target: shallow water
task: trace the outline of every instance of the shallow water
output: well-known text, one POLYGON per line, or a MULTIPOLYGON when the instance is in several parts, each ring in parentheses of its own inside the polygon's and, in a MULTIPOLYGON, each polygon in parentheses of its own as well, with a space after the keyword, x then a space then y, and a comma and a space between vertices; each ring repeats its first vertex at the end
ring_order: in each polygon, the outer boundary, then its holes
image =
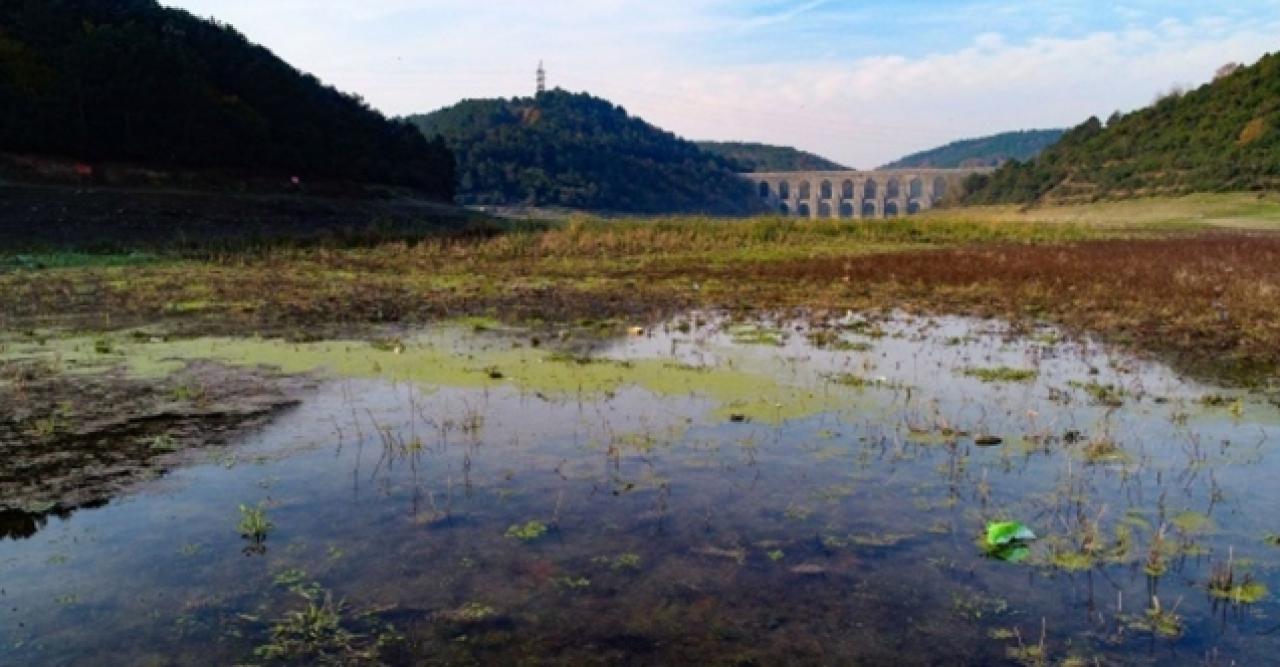
POLYGON ((818 349, 806 323, 744 325, 691 316, 635 337, 601 341, 572 355, 531 347, 528 334, 440 329, 384 346, 331 342, 302 346, 262 341, 159 342, 121 351, 154 373, 156 360, 203 355, 238 364, 274 359, 295 373, 322 364, 335 369, 300 405, 236 444, 105 505, 51 520, 28 539, 0 540, 0 664, 220 664, 269 662, 273 627, 290 612, 341 599, 346 656, 379 652, 390 663, 713 664, 846 663, 949 664, 1268 664, 1280 638, 1280 548, 1265 541, 1276 532, 1278 410, 1264 401, 1184 381, 1163 367, 1042 331, 1015 337, 997 323, 959 319, 832 322, 840 342, 818 349), (1039 534, 1027 560, 1014 564, 986 556, 979 543, 987 520, 1018 519, 1039 534), (1211 572, 1230 558, 1237 583, 1247 574, 1273 592, 1253 605, 1217 600, 1207 590, 1211 572), (273 526, 262 542, 239 536, 240 506, 262 507, 273 526), (984 382, 965 369, 1036 369, 1033 380, 984 382), (1147 613, 1157 599, 1176 633, 1153 633, 1147 613), (1162 576, 1144 571, 1154 545, 1162 576), (997 446, 976 446, 978 435, 1000 436, 997 446), (1200 400, 1210 393, 1227 397, 1210 407, 1200 400))

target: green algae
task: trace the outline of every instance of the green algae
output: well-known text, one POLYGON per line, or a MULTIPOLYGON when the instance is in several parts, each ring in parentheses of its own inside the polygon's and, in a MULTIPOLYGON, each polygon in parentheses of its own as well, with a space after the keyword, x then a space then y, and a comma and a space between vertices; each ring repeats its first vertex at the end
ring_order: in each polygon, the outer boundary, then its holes
POLYGON ((5 359, 43 359, 55 361, 64 372, 85 373, 121 368, 130 376, 142 379, 167 377, 191 361, 206 360, 247 367, 269 367, 285 373, 409 382, 424 386, 475 389, 511 386, 521 391, 556 397, 603 397, 626 387, 638 387, 660 396, 696 396, 717 405, 716 417, 744 414, 754 421, 777 423, 830 410, 858 406, 859 399, 843 387, 823 387, 813 378, 798 377, 784 381, 767 360, 744 356, 717 367, 692 366, 655 358, 624 361, 603 359, 582 363, 581 358, 552 350, 512 345, 510 340, 495 336, 479 336, 473 331, 451 324, 413 338, 372 341, 343 340, 304 342, 259 338, 202 338, 167 340, 146 335, 54 338, 42 343, 16 341, 4 355, 5 359))
POLYGON ((1228 586, 1209 586, 1208 591, 1213 597, 1241 605, 1256 604, 1268 596, 1268 590, 1264 583, 1250 579, 1248 579, 1242 583, 1228 586))
POLYGON ((545 535, 548 531, 548 527, 540 521, 535 520, 531 520, 522 525, 518 524, 510 526, 506 532, 505 537, 510 538, 514 538, 526 543, 536 541, 545 535))
POLYGON ((975 367, 963 369, 963 375, 975 378, 985 383, 1029 383, 1037 379, 1039 372, 1033 369, 1020 369, 1000 366, 991 368, 975 367))
POLYGON ((1169 523, 1182 533, 1190 535, 1206 532, 1213 528, 1213 521, 1206 515, 1192 511, 1185 511, 1169 519, 1169 523))

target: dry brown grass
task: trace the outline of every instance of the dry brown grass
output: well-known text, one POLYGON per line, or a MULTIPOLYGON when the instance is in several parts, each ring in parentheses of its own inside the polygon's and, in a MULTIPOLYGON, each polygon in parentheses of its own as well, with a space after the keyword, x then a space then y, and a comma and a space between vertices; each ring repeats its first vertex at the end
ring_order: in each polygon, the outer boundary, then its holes
POLYGON ((1280 356, 1280 234, 1099 229, 1070 225, 999 225, 988 223, 861 225, 759 221, 734 225, 703 221, 663 221, 656 224, 581 224, 546 232, 349 249, 278 250, 128 267, 100 267, 0 274, 0 327, 11 330, 43 326, 110 328, 156 323, 186 333, 329 335, 379 323, 420 322, 443 317, 482 314, 507 319, 563 320, 616 317, 647 321, 692 306, 738 309, 879 310, 895 308, 1000 317, 1016 322, 1043 320, 1161 355, 1185 370, 1252 383, 1275 380, 1280 356))

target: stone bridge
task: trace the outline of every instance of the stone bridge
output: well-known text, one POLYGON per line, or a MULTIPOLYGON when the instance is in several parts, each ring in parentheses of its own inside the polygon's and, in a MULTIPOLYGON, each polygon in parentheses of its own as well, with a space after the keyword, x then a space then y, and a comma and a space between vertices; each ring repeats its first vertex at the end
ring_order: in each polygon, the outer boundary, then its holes
POLYGON ((747 173, 741 175, 755 184, 757 195, 773 210, 784 215, 813 218, 880 219, 912 214, 932 208, 952 193, 959 191, 965 178, 976 173, 990 173, 991 168, 949 169, 921 169, 859 171, 747 173))

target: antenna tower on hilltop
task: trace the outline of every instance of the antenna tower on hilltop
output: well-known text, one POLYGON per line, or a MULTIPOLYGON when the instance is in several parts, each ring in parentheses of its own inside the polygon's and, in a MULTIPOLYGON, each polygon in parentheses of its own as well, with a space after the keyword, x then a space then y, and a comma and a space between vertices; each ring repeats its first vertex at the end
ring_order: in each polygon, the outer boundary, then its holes
POLYGON ((537 70, 537 92, 539 95, 546 92, 546 72, 541 60, 537 70))

